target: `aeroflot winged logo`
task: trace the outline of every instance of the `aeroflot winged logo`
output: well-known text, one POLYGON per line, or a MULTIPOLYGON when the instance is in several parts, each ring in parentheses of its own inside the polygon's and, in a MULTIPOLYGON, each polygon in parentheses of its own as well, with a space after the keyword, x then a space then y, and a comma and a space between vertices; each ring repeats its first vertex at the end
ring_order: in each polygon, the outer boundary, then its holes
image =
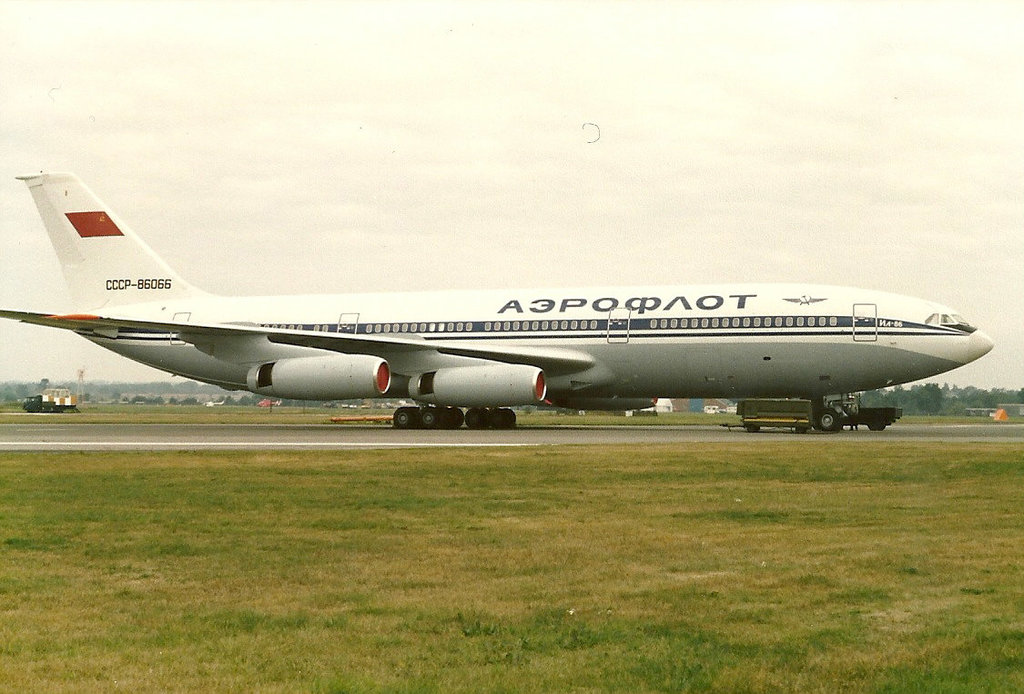
POLYGON ((797 298, 784 298, 785 301, 802 305, 809 305, 815 303, 822 302, 827 300, 827 298, 813 298, 808 295, 804 295, 797 298))
POLYGON ((94 212, 70 212, 65 215, 78 233, 80 237, 85 238, 117 236, 124 236, 120 230, 104 211, 94 212))

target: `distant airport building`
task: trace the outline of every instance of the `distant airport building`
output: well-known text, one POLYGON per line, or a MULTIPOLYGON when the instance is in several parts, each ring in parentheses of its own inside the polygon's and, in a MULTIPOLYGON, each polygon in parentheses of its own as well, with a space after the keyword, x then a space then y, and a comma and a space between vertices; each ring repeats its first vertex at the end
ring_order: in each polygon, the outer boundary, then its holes
POLYGON ((735 413, 736 409, 735 403, 726 399, 718 399, 690 398, 674 399, 660 398, 656 404, 656 411, 665 413, 676 412, 707 413, 717 413, 722 412, 735 413))

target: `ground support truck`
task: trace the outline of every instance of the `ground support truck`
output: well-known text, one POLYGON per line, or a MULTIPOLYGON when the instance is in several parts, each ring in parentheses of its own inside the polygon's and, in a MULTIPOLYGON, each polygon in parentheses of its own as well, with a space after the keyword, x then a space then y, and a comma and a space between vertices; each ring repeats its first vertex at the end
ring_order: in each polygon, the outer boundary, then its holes
POLYGON ((863 424, 873 431, 883 430, 902 416, 902 409, 894 407, 860 407, 858 398, 850 398, 834 406, 818 411, 811 400, 797 399, 750 399, 741 401, 737 408, 743 427, 750 432, 755 432, 765 427, 789 428, 804 434, 812 428, 833 432, 841 430, 845 426, 856 428, 863 424))
POLYGON ((23 401, 23 409, 27 412, 36 413, 78 412, 76 396, 71 395, 70 390, 65 388, 51 388, 44 390, 42 394, 29 397, 23 401))
POLYGON ((739 402, 737 408, 737 414, 741 417, 742 425, 748 432, 756 432, 765 427, 774 428, 790 428, 799 433, 807 433, 812 427, 812 404, 809 400, 789 399, 750 399, 739 402))

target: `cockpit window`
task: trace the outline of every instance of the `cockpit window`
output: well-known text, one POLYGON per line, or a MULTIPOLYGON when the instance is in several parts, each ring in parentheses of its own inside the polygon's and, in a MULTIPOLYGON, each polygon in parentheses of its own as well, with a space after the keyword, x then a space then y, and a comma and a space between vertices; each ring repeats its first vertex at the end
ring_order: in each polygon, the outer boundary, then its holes
POLYGON ((958 314, 945 314, 933 313, 924 321, 928 325, 937 325, 956 329, 968 333, 972 333, 977 330, 965 318, 958 314))

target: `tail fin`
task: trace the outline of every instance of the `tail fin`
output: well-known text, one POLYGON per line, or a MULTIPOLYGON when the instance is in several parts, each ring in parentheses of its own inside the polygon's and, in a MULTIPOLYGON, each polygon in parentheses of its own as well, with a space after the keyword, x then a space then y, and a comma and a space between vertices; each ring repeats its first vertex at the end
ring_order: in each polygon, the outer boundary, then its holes
POLYGON ((204 293, 182 279, 122 221, 112 212, 73 174, 65 173, 42 174, 19 176, 29 187, 59 260, 77 310, 97 309, 102 307, 197 296, 204 293))

